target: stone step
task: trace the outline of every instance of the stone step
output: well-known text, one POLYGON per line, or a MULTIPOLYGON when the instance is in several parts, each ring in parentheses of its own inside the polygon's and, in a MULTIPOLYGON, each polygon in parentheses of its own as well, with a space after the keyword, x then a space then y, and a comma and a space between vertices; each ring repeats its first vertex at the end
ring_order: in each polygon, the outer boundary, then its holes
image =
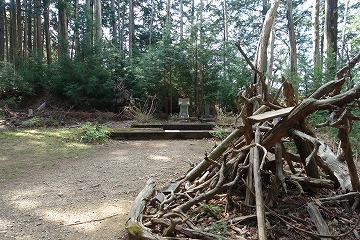
POLYGON ((214 124, 208 123, 172 123, 170 124, 163 124, 163 130, 211 130, 214 128, 214 124))
POLYGON ((132 125, 131 123, 131 128, 162 128, 163 126, 163 124, 161 123, 133 123, 132 125))
POLYGON ((175 139, 195 139, 212 138, 211 131, 204 131, 200 130, 194 131, 196 130, 190 131, 170 130, 166 130, 164 131, 115 131, 111 132, 110 136, 112 139, 119 140, 146 140, 175 139))

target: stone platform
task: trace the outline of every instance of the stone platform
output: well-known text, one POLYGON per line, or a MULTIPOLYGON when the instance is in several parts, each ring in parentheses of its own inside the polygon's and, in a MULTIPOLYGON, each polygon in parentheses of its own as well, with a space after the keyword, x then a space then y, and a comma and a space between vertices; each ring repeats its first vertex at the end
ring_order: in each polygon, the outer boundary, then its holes
POLYGON ((132 124, 131 129, 127 131, 113 131, 110 136, 112 139, 121 140, 135 140, 166 139, 195 139, 212 138, 213 136, 211 132, 215 125, 214 123, 208 123, 196 122, 198 123, 190 122, 181 122, 177 123, 163 123, 165 124, 157 123, 140 123, 132 124))

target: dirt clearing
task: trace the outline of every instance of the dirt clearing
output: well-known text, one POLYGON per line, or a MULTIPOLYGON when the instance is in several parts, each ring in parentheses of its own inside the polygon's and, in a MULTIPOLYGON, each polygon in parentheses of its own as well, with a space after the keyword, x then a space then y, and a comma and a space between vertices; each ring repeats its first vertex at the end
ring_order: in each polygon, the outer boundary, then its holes
MULTIPOLYGON (((52 166, 46 166, 39 169, 32 169, 12 180, 7 180, 0 182, 0 206, 0 239, 109 239, 125 239, 124 224, 132 202, 144 186, 148 178, 152 177, 160 187, 181 176, 190 168, 189 161, 196 163, 203 159, 205 151, 209 152, 214 143, 212 140, 185 140, 181 141, 112 141, 98 148, 96 152, 90 156, 79 156, 74 158, 59 160, 52 166)), ((48 152, 49 158, 53 159, 52 152, 48 152)))

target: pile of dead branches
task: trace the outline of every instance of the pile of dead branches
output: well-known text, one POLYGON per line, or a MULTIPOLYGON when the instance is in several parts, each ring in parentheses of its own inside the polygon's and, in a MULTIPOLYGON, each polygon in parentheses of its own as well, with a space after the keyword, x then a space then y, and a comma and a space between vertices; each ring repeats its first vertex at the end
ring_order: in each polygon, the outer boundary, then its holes
POLYGON ((359 55, 337 74, 338 79, 325 84, 300 103, 296 104, 289 84, 284 81, 283 93, 287 106, 283 107, 274 100, 269 98, 264 94, 254 96, 254 89, 250 86, 247 91, 238 95, 237 101, 241 111, 236 129, 199 164, 188 172, 186 176, 170 184, 166 188, 155 192, 154 183, 150 180, 134 202, 127 224, 128 233, 135 239, 271 239, 292 239, 333 238, 359 239, 359 214, 360 188, 359 179, 349 139, 352 123, 360 118, 353 114, 354 109, 359 109, 360 85, 356 85, 349 89, 345 89, 344 73, 359 61, 359 55), (339 150, 336 154, 327 143, 317 137, 307 121, 307 117, 319 110, 327 110, 329 114, 326 122, 316 127, 330 126, 338 129, 339 150))

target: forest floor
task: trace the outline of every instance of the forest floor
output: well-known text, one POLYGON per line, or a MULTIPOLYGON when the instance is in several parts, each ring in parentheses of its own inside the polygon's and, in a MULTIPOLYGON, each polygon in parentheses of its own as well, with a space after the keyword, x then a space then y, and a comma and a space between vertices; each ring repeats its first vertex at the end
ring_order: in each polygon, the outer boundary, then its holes
MULTIPOLYGON (((190 168, 190 161, 196 163, 203 159, 205 151, 209 151, 214 144, 212 140, 161 141, 111 141, 103 145, 93 146, 86 150, 86 154, 65 158, 54 156, 52 152, 48 152, 49 164, 41 163, 38 167, 30 166, 12 179, 0 179, 0 239, 35 239, 102 239, 128 239, 124 227, 132 202, 144 186, 149 177, 154 178, 158 188, 181 176, 190 168)), ((36 161, 29 151, 23 154, 21 158, 17 157, 11 159, 7 158, 6 161, 16 165, 17 161, 22 160, 36 161)))

